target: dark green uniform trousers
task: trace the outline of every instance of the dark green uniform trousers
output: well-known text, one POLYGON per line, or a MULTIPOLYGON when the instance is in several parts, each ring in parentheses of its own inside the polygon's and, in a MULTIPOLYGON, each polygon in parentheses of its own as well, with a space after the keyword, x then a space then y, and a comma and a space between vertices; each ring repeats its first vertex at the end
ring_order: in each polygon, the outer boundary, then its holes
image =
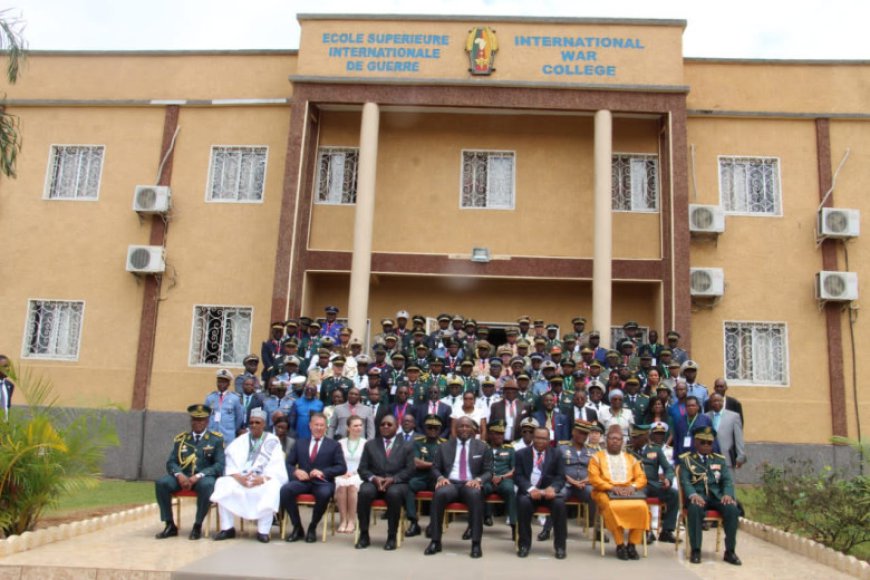
POLYGON ((688 532, 691 550, 700 550, 702 542, 702 526, 704 517, 707 510, 715 510, 722 514, 725 534, 725 551, 735 552, 736 544, 736 536, 739 520, 739 510, 737 504, 726 505, 713 498, 706 498, 706 505, 702 507, 689 502, 687 510, 688 522, 688 532))
MULTIPOLYGON (((517 521, 517 506, 515 486, 513 479, 503 479, 496 487, 491 483, 484 484, 484 498, 492 493, 496 493, 502 498, 505 503, 509 519, 510 525, 516 525, 517 521)), ((486 504, 485 509, 485 514, 490 517, 492 513, 492 504, 486 504)))
MULTIPOLYGON (((160 510, 161 522, 174 522, 171 503, 171 494, 182 489, 175 477, 167 474, 155 482, 156 499, 160 510)), ((193 489, 197 494, 197 507, 195 519, 195 524, 201 525, 207 514, 211 504, 210 499, 214 489, 215 478, 207 475, 195 483, 193 489)))

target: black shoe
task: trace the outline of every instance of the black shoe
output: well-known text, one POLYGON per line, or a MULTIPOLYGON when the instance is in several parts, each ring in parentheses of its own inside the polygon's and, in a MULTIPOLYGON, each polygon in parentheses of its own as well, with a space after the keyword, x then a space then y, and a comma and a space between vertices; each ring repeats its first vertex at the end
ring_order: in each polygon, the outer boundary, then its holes
POLYGON ((512 541, 516 541, 517 537, 516 525, 515 524, 511 524, 510 526, 511 530, 511 539, 512 541))
POLYGON ((538 540, 543 542, 549 540, 551 536, 551 531, 553 526, 553 522, 551 517, 547 517, 544 524, 542 531, 537 536, 538 540))
POLYGON ((370 538, 368 532, 360 532, 357 542, 354 547, 357 549, 365 549, 369 547, 370 543, 370 538))
POLYGON ((628 544, 626 550, 629 560, 639 560, 640 558, 638 553, 634 544, 628 544))
POLYGON ((304 532, 302 528, 294 526, 294 527, 290 534, 286 538, 286 542, 296 542, 304 538, 304 532))
POLYGON ((307 533, 305 537, 305 543, 315 543, 317 540, 316 525, 310 525, 308 529, 307 533))
POLYGON ((522 558, 526 558, 528 556, 529 552, 529 546, 521 545, 518 549, 517 553, 518 557, 522 558))
POLYGON ((425 529, 425 537, 430 540, 432 533, 432 523, 430 522, 425 529))
POLYGON ((472 536, 472 532, 471 527, 467 527, 462 536, 462 539, 468 541, 466 540, 470 540, 472 536))
POLYGON ((215 541, 221 541, 229 539, 233 539, 236 537, 235 528, 230 528, 225 530, 221 530, 214 538, 215 541))
POLYGON ((163 531, 155 535, 155 539, 163 539, 171 537, 176 537, 178 534, 178 529, 173 522, 167 522, 163 531))
POLYGON ((690 559, 690 563, 696 564, 700 564, 701 562, 701 554, 700 550, 692 550, 691 553, 690 559))
POLYGON ((424 551, 424 555, 433 555, 442 551, 442 547, 441 542, 431 541, 424 551))
POLYGON ((420 535, 422 531, 418 524, 417 520, 412 520, 410 525, 405 533, 405 537, 414 537, 420 535))
POLYGON ((595 529, 593 533, 594 533, 594 537, 599 539, 603 537, 603 542, 606 543, 610 543, 610 539, 608 535, 606 533, 604 534, 601 533, 600 529, 595 529))
POLYGON ((199 540, 202 535, 202 531, 201 524, 194 524, 190 532, 189 537, 190 540, 199 540))
POLYGON ((270 539, 270 538, 269 534, 265 534, 257 533, 256 537, 257 541, 258 541, 262 543, 269 543, 270 539))
POLYGON ((658 541, 668 543, 676 543, 676 539, 673 530, 663 530, 658 537, 658 541))
POLYGON ((383 549, 387 551, 392 551, 396 550, 397 546, 396 536, 388 536, 388 537, 384 545, 383 549))
POLYGON ((627 561, 629 558, 626 547, 623 545, 618 545, 616 548, 616 555, 619 560, 627 561))
POLYGON ((742 565, 741 561, 734 551, 726 551, 724 554, 724 561, 730 564, 738 566, 742 565))
POLYGON ((655 543, 656 539, 654 532, 650 531, 648 532, 647 533, 647 545, 655 543))
POLYGON ((566 552, 565 548, 556 548, 555 551, 555 558, 560 560, 566 558, 566 552))
POLYGON ((477 543, 472 543, 471 551, 469 556, 474 559, 481 558, 482 556, 482 551, 480 543, 476 542, 477 543))
POLYGON ((484 525, 488 527, 492 527, 494 524, 493 518, 492 516, 488 516, 484 518, 484 525))

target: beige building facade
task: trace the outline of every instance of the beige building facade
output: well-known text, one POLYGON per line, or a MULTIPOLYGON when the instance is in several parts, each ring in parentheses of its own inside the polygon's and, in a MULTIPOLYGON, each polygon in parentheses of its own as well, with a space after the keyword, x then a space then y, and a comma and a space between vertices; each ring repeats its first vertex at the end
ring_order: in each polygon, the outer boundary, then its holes
POLYGON ((762 455, 777 445, 808 444, 822 450, 832 435, 858 436, 861 417, 867 433, 870 405, 860 352, 869 339, 853 280, 870 279, 860 228, 870 174, 870 62, 746 61, 684 58, 682 50, 683 21, 299 15, 302 31, 299 51, 33 53, 18 85, 7 87, 7 107, 19 117, 24 144, 15 179, 0 182, 0 236, 4 254, 0 351, 55 381, 63 404, 75 407, 117 407, 143 413, 179 412, 211 391, 216 368, 241 369, 241 356, 259 350, 273 320, 321 315, 326 304, 336 304, 359 336, 401 308, 430 317, 450 311, 499 327, 527 314, 570 328, 571 318, 582 314, 605 338, 629 318, 661 334, 675 328, 700 368, 701 383, 728 376, 731 395, 743 401, 747 435, 762 455), (161 274, 127 272, 129 245, 161 247, 166 266, 161 274), (154 214, 133 211, 134 192, 139 185, 166 186, 171 193, 171 209, 154 214), (819 233, 820 206, 835 210, 827 237, 819 233), (489 261, 471 261, 473 248, 486 248, 489 261), (819 300, 819 283, 830 299, 819 300))

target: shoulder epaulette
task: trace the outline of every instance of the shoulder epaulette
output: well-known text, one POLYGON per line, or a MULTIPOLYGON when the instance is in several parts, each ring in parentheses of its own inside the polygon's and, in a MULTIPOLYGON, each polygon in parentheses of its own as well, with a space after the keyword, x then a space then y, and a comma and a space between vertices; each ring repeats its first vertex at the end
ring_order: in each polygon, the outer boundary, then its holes
POLYGON ((679 455, 679 459, 682 459, 680 460, 687 458, 692 453, 690 450, 679 455))
POLYGON ((558 445, 566 446, 571 444, 571 441, 569 440, 566 440, 562 441, 558 441, 557 444, 558 445))
POLYGON ((211 434, 219 438, 223 438, 223 434, 217 431, 210 431, 211 434))
POLYGON ((715 453, 710 454, 714 457, 716 457, 724 460, 726 458, 722 455, 717 453, 715 453))
POLYGON ((439 436, 438 441, 438 443, 441 444, 447 442, 447 439, 441 438, 439 436))
POLYGON ((426 438, 426 436, 424 435, 419 435, 421 436, 416 436, 414 439, 415 442, 425 442, 426 438))
POLYGON ((505 443, 500 447, 503 449, 507 448, 510 449, 514 449, 513 445, 511 444, 505 443))
POLYGON ((175 442, 182 442, 187 434, 187 432, 182 432, 177 435, 173 440, 175 442))

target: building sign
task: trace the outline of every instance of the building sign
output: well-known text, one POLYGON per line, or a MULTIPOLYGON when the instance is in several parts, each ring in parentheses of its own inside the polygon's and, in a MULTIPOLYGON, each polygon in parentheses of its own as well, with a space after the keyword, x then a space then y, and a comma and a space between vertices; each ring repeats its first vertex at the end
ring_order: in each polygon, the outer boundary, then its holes
POLYGON ((645 51, 646 47, 642 38, 602 36, 556 36, 514 35, 514 46, 522 50, 542 51, 546 56, 540 70, 543 75, 557 77, 618 77, 618 66, 612 63, 613 54, 617 51, 645 51))
POLYGON ((421 62, 440 59, 444 48, 449 46, 450 40, 447 35, 431 34, 416 34, 363 32, 351 33, 325 32, 322 36, 322 45, 327 48, 328 57, 342 62, 347 72, 366 72, 370 73, 393 72, 420 73, 421 69, 421 62))
POLYGON ((468 36, 465 49, 468 54, 470 63, 469 68, 469 72, 473 75, 490 75, 494 70, 494 62, 495 54, 498 49, 498 41, 494 30, 488 27, 475 27, 470 30, 468 36))

